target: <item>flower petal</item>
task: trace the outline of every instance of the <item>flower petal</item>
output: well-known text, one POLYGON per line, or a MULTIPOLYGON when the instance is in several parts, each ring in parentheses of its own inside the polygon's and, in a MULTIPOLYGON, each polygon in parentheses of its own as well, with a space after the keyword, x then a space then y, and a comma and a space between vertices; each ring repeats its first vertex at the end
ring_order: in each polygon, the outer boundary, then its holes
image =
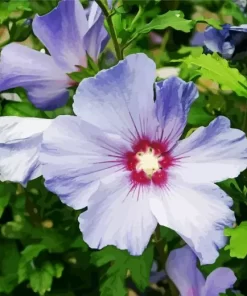
POLYGON ((230 122, 227 118, 220 116, 214 120, 206 127, 200 127, 187 138, 179 142, 178 144, 172 152, 172 154, 177 160, 177 165, 172 168, 174 174, 180 175, 183 179, 193 183, 208 182, 219 182, 229 178, 234 178, 238 176, 240 172, 247 168, 247 140, 245 134, 240 130, 230 128, 230 122))
POLYGON ((52 120, 35 118, 26 118, 12 116, 8 117, 0 117, 0 181, 10 181, 22 183, 24 186, 30 180, 34 179, 41 175, 41 169, 39 161, 38 162, 40 145, 42 140, 42 134, 45 129, 47 129, 52 120))
POLYGON ((181 135, 186 124, 187 119, 187 115, 189 111, 190 106, 194 100, 198 97, 198 92, 195 84, 191 82, 189 83, 184 82, 183 80, 177 77, 172 77, 162 82, 156 83, 156 96, 155 107, 156 115, 160 125, 163 129, 162 135, 164 140, 168 142, 170 148, 175 144, 181 135))
POLYGON ((231 26, 228 24, 225 25, 224 24, 222 30, 218 30, 210 26, 208 27, 207 28, 204 33, 204 43, 208 49, 214 52, 222 53, 223 52, 223 48, 222 48, 225 41, 229 35, 229 31, 231 26))
POLYGON ((85 241, 91 248, 100 249, 108 245, 113 245, 120 249, 124 250, 126 249, 133 255, 141 255, 148 243, 152 234, 155 229, 157 222, 150 210, 148 200, 147 192, 138 190, 131 191, 130 188, 131 188, 127 173, 118 173, 111 184, 101 184, 99 188, 89 200, 88 210, 79 216, 80 227, 85 241))
POLYGON ((60 107, 65 104, 69 97, 69 93, 65 88, 69 86, 70 80, 67 75, 62 72, 60 68, 58 68, 51 57, 47 55, 18 44, 13 43, 4 47, 1 53, 0 72, 0 92, 11 88, 22 87, 27 90, 30 101, 37 107, 41 109, 50 110, 60 107))
POLYGON ((153 86, 155 78, 155 63, 144 54, 134 54, 129 56, 110 69, 101 71, 93 78, 84 79, 80 84, 74 97, 74 104, 73 106, 75 114, 84 120, 94 125, 99 127, 104 131, 121 135, 122 137, 126 137, 126 131, 134 137, 138 137, 138 134, 145 133, 150 128, 154 126, 151 122, 154 117, 153 86))
POLYGON ((87 52, 91 58, 95 61, 96 61, 100 53, 104 48, 109 40, 109 36, 104 26, 104 15, 103 15, 101 10, 96 2, 93 2, 92 6, 90 10, 89 19, 88 21, 89 25, 89 29, 87 33, 85 35, 83 39, 85 46, 87 52))
POLYGON ((215 184, 202 184, 198 185, 185 183, 176 176, 169 176, 168 187, 159 189, 155 188, 153 194, 150 198, 151 209, 160 224, 175 230, 187 243, 195 252, 199 258, 202 264, 210 264, 214 262, 218 256, 218 249, 223 247, 226 243, 226 239, 223 233, 224 227, 232 227, 235 220, 234 214, 229 208, 232 204, 231 198, 215 184))
POLYGON ((56 62, 61 68, 68 72, 76 71, 75 65, 87 66, 85 51, 82 40, 88 29, 88 25, 85 12, 79 0, 61 0, 57 7, 47 14, 42 16, 35 16, 33 23, 33 29, 34 33, 43 43, 45 45, 56 62))
POLYGON ((202 274, 198 269, 196 265, 196 257, 192 250, 188 246, 184 246, 184 247, 171 251, 168 257, 166 264, 166 271, 168 275, 180 292, 181 296, 189 296, 191 295, 196 296, 200 296, 203 287, 205 283, 205 280, 202 274))
POLYGON ((193 35, 190 41, 190 45, 193 46, 203 46, 204 44, 204 32, 200 32, 196 31, 193 35))
POLYGON ((114 146, 112 140, 108 138, 97 128, 85 122, 74 116, 60 116, 55 119, 50 127, 45 131, 42 144, 40 160, 43 165, 43 173, 45 180, 45 186, 51 191, 57 194, 63 202, 75 209, 80 209, 87 206, 88 200, 92 194, 98 187, 100 178, 104 178, 114 173, 120 169, 118 158, 118 149, 122 148, 117 146, 122 141, 114 138, 114 146))
POLYGON ((202 296, 217 296, 221 293, 224 293, 227 289, 232 288, 237 279, 233 272, 230 268, 220 267, 213 271, 207 278, 205 286, 203 290, 202 296))

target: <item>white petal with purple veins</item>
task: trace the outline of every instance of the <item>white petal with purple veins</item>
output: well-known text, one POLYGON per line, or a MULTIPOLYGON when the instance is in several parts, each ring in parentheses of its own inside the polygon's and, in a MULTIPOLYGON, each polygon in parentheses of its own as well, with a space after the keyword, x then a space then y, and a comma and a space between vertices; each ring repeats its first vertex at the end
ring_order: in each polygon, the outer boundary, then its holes
POLYGON ((218 249, 222 247, 227 243, 223 233, 225 227, 232 227, 235 220, 234 213, 229 208, 232 204, 231 198, 215 184, 193 184, 185 183, 180 179, 174 176, 169 176, 168 185, 164 188, 153 188, 153 194, 150 198, 150 203, 151 209, 160 224, 175 230, 188 244, 196 253, 202 264, 210 264, 214 262, 218 256, 218 249))
POLYGON ((200 127, 187 138, 179 142, 172 152, 173 157, 178 158, 177 163, 172 169, 173 173, 180 176, 183 180, 194 183, 209 182, 219 182, 229 178, 234 178, 238 176, 240 172, 247 168, 247 140, 245 134, 240 130, 230 128, 230 122, 227 118, 220 116, 214 120, 206 127, 200 127))
POLYGON ((127 250, 133 255, 141 255, 148 243, 152 234, 155 229, 157 222, 149 207, 148 196, 145 190, 139 189, 130 191, 128 176, 129 172, 116 174, 114 182, 109 185, 101 184, 99 188, 89 200, 88 210, 79 216, 80 227, 85 241, 91 248, 102 248, 108 245, 113 245, 120 249, 127 250))
POLYGON ((122 167, 119 163, 119 152, 123 149, 125 144, 119 137, 112 140, 108 137, 99 129, 83 121, 79 118, 74 116, 59 116, 53 122, 49 129, 46 130, 44 134, 40 159, 43 166, 43 173, 46 187, 51 191, 59 195, 60 199, 65 203, 75 209, 80 209, 86 206, 89 198, 98 187, 100 179, 107 177, 106 181, 110 182, 112 175, 122 167))
POLYGON ((107 132, 116 133, 124 138, 129 139, 137 138, 139 135, 151 130, 155 130, 157 121, 154 115, 153 86, 155 78, 155 65, 153 61, 149 59, 143 54, 134 54, 129 56, 110 69, 101 71, 93 78, 84 79, 80 84, 74 97, 74 102, 73 109, 77 116, 107 132))

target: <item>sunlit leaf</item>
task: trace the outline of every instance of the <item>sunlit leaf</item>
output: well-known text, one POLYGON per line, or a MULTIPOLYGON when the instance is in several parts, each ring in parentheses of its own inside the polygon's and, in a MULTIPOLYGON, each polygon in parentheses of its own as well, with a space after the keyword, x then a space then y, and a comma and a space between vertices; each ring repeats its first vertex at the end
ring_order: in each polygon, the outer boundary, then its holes
POLYGON ((242 259, 246 257, 247 253, 247 221, 243 221, 245 222, 241 222, 241 224, 235 228, 226 228, 224 232, 226 236, 230 236, 230 243, 225 248, 226 250, 230 250, 230 253, 231 257, 234 257, 242 259))

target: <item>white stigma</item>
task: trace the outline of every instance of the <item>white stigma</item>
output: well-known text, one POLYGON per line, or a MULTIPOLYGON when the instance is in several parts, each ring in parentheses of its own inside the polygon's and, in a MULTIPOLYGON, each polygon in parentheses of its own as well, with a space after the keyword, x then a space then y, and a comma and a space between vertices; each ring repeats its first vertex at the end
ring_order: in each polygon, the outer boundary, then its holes
POLYGON ((159 163, 160 157, 156 156, 154 152, 154 149, 150 148, 148 148, 146 152, 138 152, 136 155, 136 156, 139 161, 137 165, 136 164, 136 168, 138 171, 143 170, 148 177, 151 178, 154 173, 160 169, 160 165, 159 163))

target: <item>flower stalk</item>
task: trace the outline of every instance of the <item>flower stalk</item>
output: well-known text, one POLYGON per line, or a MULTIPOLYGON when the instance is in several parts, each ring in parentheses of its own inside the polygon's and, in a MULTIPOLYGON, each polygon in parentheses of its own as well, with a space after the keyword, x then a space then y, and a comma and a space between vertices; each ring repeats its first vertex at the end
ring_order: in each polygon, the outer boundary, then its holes
POLYGON ((110 34, 111 35, 115 50, 116 54, 118 60, 122 60, 123 58, 123 56, 118 42, 116 33, 112 20, 112 16, 106 5, 104 4, 102 0, 96 0, 97 3, 102 10, 106 18, 107 23, 109 28, 110 34))

